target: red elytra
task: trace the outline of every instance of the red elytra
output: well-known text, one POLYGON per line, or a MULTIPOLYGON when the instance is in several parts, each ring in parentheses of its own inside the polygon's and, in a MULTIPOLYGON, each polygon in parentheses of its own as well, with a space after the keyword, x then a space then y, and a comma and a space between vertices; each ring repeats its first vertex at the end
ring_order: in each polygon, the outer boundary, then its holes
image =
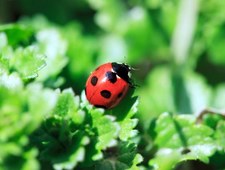
POLYGON ((130 77, 129 77, 128 73, 130 72, 130 68, 128 65, 124 64, 119 64, 114 62, 112 63, 107 63, 100 66, 94 71, 91 74, 87 80, 86 85, 85 91, 86 97, 89 102, 96 107, 104 108, 106 109, 110 109, 118 105, 120 102, 125 96, 130 86, 132 86, 130 77))

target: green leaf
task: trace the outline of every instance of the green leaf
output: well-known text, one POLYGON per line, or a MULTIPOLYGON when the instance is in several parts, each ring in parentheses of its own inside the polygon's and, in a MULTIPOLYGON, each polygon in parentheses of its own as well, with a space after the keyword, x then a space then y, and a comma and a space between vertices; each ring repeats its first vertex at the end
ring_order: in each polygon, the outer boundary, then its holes
POLYGON ((221 148, 219 149, 223 150, 224 153, 225 150, 225 133, 224 135, 225 127, 225 121, 223 120, 224 121, 220 121, 218 122, 215 134, 215 137, 218 143, 221 148))
POLYGON ((10 58, 13 58, 11 57, 15 54, 13 54, 13 50, 11 46, 8 45, 8 41, 7 37, 5 33, 0 33, 0 74, 5 73, 9 73, 10 68, 9 65, 10 65, 9 62, 10 58))
MULTIPOLYGON (((32 149, 28 150, 24 150, 22 154, 20 155, 14 155, 16 154, 8 155, 2 164, 1 160, 0 161, 0 169, 3 170, 18 169, 25 170, 29 170, 31 166, 33 168, 31 169, 38 170, 40 169, 40 167, 39 163, 36 158, 37 156, 37 150, 36 149, 32 149)), ((5 147, 8 147, 6 144, 5 147)))
MULTIPOLYGON (((207 83, 206 79, 200 75, 193 72, 187 72, 184 76, 184 84, 185 88, 183 94, 186 90, 189 99, 188 100, 190 105, 191 111, 188 113, 198 113, 209 106, 211 101, 212 95, 212 90, 210 86, 207 83)), ((182 98, 179 99, 182 100, 182 98)), ((181 110, 180 108, 179 110, 181 110)))
POLYGON ((118 136, 119 130, 119 126, 117 122, 115 122, 115 117, 107 115, 104 115, 104 111, 101 109, 93 109, 89 111, 92 118, 92 122, 91 127, 93 128, 92 131, 94 132, 97 139, 96 148, 98 152, 94 157, 93 159, 99 159, 101 156, 101 151, 107 148, 116 144, 116 137, 118 136))
POLYGON ((223 110, 225 108, 224 106, 224 102, 223 102, 225 99, 225 84, 223 83, 222 83, 216 87, 213 94, 213 100, 211 106, 217 109, 219 109, 223 110))
POLYGON ((40 71, 38 79, 39 81, 43 81, 47 79, 55 76, 60 73, 67 63, 68 60, 65 55, 66 53, 67 47, 67 43, 62 37, 58 29, 54 28, 48 28, 41 30, 36 33, 38 51, 46 55, 46 67, 40 71))
POLYGON ((144 121, 144 125, 148 125, 148 122, 154 118, 152 117, 154 117, 160 114, 166 110, 169 111, 176 111, 176 108, 173 96, 173 90, 172 81, 171 79, 172 75, 171 70, 167 67, 158 67, 153 70, 152 71, 150 75, 148 76, 146 84, 141 89, 137 88, 138 92, 141 97, 140 98, 140 105, 139 110, 141 114, 139 115, 142 121, 144 121))
POLYGON ((206 4, 202 1, 199 2, 203 3, 200 5, 203 15, 201 19, 204 21, 206 18, 208 22, 204 22, 200 22, 199 26, 201 29, 203 25, 205 28, 203 32, 203 39, 206 43, 206 48, 208 52, 208 57, 210 61, 216 64, 220 65, 224 65, 225 63, 224 57, 225 51, 222 44, 224 44, 225 41, 222 37, 225 35, 223 29, 224 31, 224 26, 223 24, 225 20, 223 6, 225 5, 224 1, 219 1, 211 0, 210 2, 206 4), (209 15, 209 13, 213 14, 214 15, 209 15))
POLYGON ((63 117, 56 116, 50 117, 43 122, 42 126, 38 129, 35 132, 32 136, 32 143, 38 147, 39 149, 41 161, 48 162, 56 169, 73 169, 77 164, 79 162, 83 161, 85 152, 84 146, 89 142, 89 139, 85 136, 84 131, 78 129, 76 125, 69 119, 64 119, 63 117))
POLYGON ((130 89, 126 95, 126 96, 120 103, 120 104, 113 109, 105 112, 108 114, 110 114, 116 117, 116 121, 118 122, 120 127, 119 134, 119 139, 123 141, 126 141, 131 138, 137 135, 138 132, 135 128, 138 122, 138 119, 135 117, 138 111, 138 105, 139 101, 137 96, 133 96, 135 88, 131 89, 130 89))
POLYGON ((103 30, 110 31, 114 30, 117 25, 118 20, 120 20, 122 15, 123 15, 123 4, 119 1, 111 1, 113 0, 105 1, 99 0, 95 1, 91 0, 88 0, 88 1, 92 7, 98 9, 96 14, 95 16, 95 20, 96 22, 103 30))
POLYGON ((198 113, 208 106, 209 107, 212 96, 212 90, 203 77, 191 71, 187 71, 179 72, 181 70, 177 70, 172 72, 169 67, 162 66, 164 67, 158 67, 152 71, 150 75, 146 86, 140 89, 140 94, 143 98, 140 98, 140 106, 141 118, 147 123, 148 120, 151 120, 151 115, 155 116, 165 111, 175 112, 188 114, 193 113, 198 113))
POLYGON ((4 47, 8 45, 8 41, 7 36, 3 31, 1 34, 0 32, 0 41, 1 39, 0 44, 0 48, 2 51, 3 47, 4 47))
POLYGON ((106 159, 99 161, 96 166, 97 169, 112 170, 122 170, 126 169, 133 170, 138 170, 139 168, 137 164, 140 164, 138 163, 142 162, 142 156, 139 154, 137 154, 136 147, 135 143, 121 142, 118 147, 119 148, 112 148, 112 152, 110 151, 110 147, 109 149, 109 153, 106 152, 106 159), (109 155, 107 155, 108 153, 109 155))
POLYGON ((57 101, 58 97, 58 93, 57 93, 51 89, 45 88, 41 85, 43 84, 34 83, 32 83, 27 86, 27 90, 26 92, 28 97, 27 98, 28 102, 28 106, 31 111, 32 112, 38 115, 42 122, 43 118, 43 117, 47 117, 53 110, 56 106, 57 101), (31 94, 33 95, 30 95, 31 94))
POLYGON ((134 97, 132 101, 134 102, 129 111, 127 112, 122 112, 119 114, 125 114, 124 118, 122 120, 118 120, 120 126, 119 137, 122 141, 126 141, 131 138, 137 135, 138 132, 135 128, 138 122, 138 120, 137 118, 133 118, 137 112, 138 111, 137 107, 138 105, 138 101, 137 97, 134 97))
MULTIPOLYGON (((67 153, 63 154, 57 159, 54 161, 53 165, 54 169, 58 170, 69 169, 73 169, 78 163, 79 162, 83 161, 84 159, 85 154, 85 150, 84 146, 89 142, 89 139, 87 137, 83 136, 80 138, 81 137, 77 135, 82 135, 82 131, 80 134, 79 132, 73 136, 72 143, 74 143, 68 149, 67 153)), ((55 159, 54 157, 53 161, 55 159)))
POLYGON ((56 115, 64 117, 64 119, 71 118, 72 118, 73 122, 79 124, 80 124, 83 122, 84 118, 84 112, 81 110, 79 110, 79 103, 80 101, 78 96, 75 96, 75 95, 71 88, 61 91, 63 92, 59 94, 57 104, 55 108, 53 113, 56 115))
POLYGON ((161 162, 167 159, 168 167, 164 169, 170 169, 177 163, 181 161, 190 160, 200 160, 206 163, 210 162, 209 161, 209 157, 213 155, 217 148, 217 143, 214 141, 213 136, 214 131, 210 128, 204 125, 198 124, 195 123, 195 118, 190 115, 180 115, 174 116, 168 113, 163 113, 156 122, 155 132, 157 133, 154 143, 159 149, 156 154, 156 157, 149 162, 151 166, 158 167, 160 170, 162 167, 161 162))
POLYGON ((9 45, 13 45, 11 46, 16 47, 20 46, 20 44, 28 44, 32 35, 33 35, 33 30, 29 27, 24 26, 26 25, 18 24, 10 24, 6 25, 1 25, 0 28, 0 33, 3 32, 7 35, 9 45))
MULTIPOLYGON (((6 73, 2 74, 0 74, 0 89, 1 89, 3 93, 0 94, 0 95, 4 96, 3 94, 8 92, 9 93, 15 93, 17 91, 21 91, 23 88, 23 83, 21 79, 17 73, 10 74, 10 75, 6 73)), ((2 102, 3 100, 4 102, 3 98, 0 98, 2 102)))
POLYGON ((95 134, 95 138, 97 138, 96 144, 94 144, 96 147, 96 155, 92 159, 96 160, 102 157, 102 153, 101 150, 103 150, 107 148, 108 147, 113 146, 117 144, 116 138, 119 137, 121 140, 126 141, 136 135, 137 135, 138 130, 134 129, 137 124, 138 120, 132 117, 137 113, 137 108, 138 102, 137 97, 132 97, 133 91, 130 91, 120 104, 117 107, 112 110, 108 110, 104 112, 104 110, 102 109, 96 109, 88 103, 84 93, 82 93, 82 101, 81 106, 85 108, 86 107, 91 116, 91 121, 92 123, 90 124, 91 128, 89 129, 90 133, 94 133, 95 134))
POLYGON ((100 46, 97 48, 100 48, 100 52, 98 62, 101 63, 105 63, 110 61, 112 62, 117 61, 126 62, 123 60, 125 60, 124 56, 130 56, 127 54, 127 50, 126 43, 123 38, 119 35, 115 34, 111 34, 103 37, 100 42, 100 46))
POLYGON ((214 113, 209 114, 211 113, 209 111, 209 113, 204 115, 202 119, 202 124, 204 124, 215 130, 216 129, 219 122, 224 119, 222 115, 214 113))
POLYGON ((37 127, 39 127, 44 115, 53 108, 54 101, 48 99, 54 99, 53 91, 49 90, 50 89, 43 90, 40 85, 35 84, 31 84, 24 88, 22 81, 18 75, 14 73, 10 75, 4 74, 0 75, 0 113, 0 153, 1 157, 0 162, 0 167, 3 167, 5 169, 23 169, 25 170, 32 166, 34 170, 35 169, 39 169, 39 163, 36 158, 38 153, 38 151, 30 145, 29 135, 35 131, 37 127))
POLYGON ((38 71, 42 69, 46 64, 45 59, 46 61, 46 57, 45 56, 40 54, 35 48, 35 47, 30 46, 24 49, 23 48, 19 48, 15 51, 14 55, 11 59, 10 64, 11 69, 14 70, 15 70, 20 73, 22 77, 26 79, 30 78, 34 78, 38 76, 38 71))
MULTIPOLYGON (((28 161, 24 163, 21 169, 25 170, 29 170, 31 166, 33 170, 39 170, 40 168, 39 162, 38 162, 36 158, 38 154, 38 150, 36 149, 32 149, 24 153, 24 157, 23 158, 28 161)), ((15 166, 16 170, 18 167, 19 166, 15 166)))
POLYGON ((154 22, 150 15, 148 15, 148 11, 142 6, 137 5, 130 9, 128 13, 124 18, 123 22, 121 22, 119 29, 118 27, 118 32, 122 32, 122 36, 125 41, 124 42, 126 45, 124 49, 127 53, 127 56, 129 56, 128 61, 135 64, 139 57, 145 57, 147 53, 148 55, 148 59, 149 57, 153 60, 156 58, 167 56, 165 54, 167 51, 166 42, 164 37, 163 36, 162 32, 160 32, 160 30, 154 28, 154 22))
POLYGON ((37 46, 29 46, 25 48, 19 47, 14 50, 11 46, 9 46, 7 42, 7 38, 4 33, 0 33, 0 41, 2 42, 0 45, 0 73, 7 72, 9 73, 14 72, 18 72, 21 76, 23 79, 34 78, 38 76, 38 74, 39 70, 43 68, 46 64, 45 60, 47 60, 45 56, 39 52, 37 46))
MULTIPOLYGON (((77 164, 79 162, 83 161, 85 153, 85 148, 83 147, 89 143, 89 138, 85 134, 84 128, 82 124, 84 119, 84 112, 79 109, 79 98, 73 94, 72 89, 66 89, 61 92, 57 89, 51 96, 50 93, 48 99, 52 98, 52 100, 47 101, 42 99, 43 104, 48 102, 51 103, 44 108, 49 111, 46 115, 45 114, 46 118, 40 127, 32 135, 32 143, 39 148, 40 153, 40 157, 42 160, 50 162, 55 169, 73 169, 77 164), (52 110, 48 110, 49 106, 52 110)), ((45 92, 49 93, 48 91, 45 92)))

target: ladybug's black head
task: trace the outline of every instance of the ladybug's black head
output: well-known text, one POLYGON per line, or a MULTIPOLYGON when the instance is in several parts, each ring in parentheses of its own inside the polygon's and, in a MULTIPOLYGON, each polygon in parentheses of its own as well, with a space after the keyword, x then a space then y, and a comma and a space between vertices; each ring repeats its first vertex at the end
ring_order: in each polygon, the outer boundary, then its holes
POLYGON ((115 73, 124 80, 130 84, 131 84, 131 80, 129 76, 130 68, 128 65, 124 64, 119 64, 115 62, 113 62, 112 65, 112 67, 115 73))

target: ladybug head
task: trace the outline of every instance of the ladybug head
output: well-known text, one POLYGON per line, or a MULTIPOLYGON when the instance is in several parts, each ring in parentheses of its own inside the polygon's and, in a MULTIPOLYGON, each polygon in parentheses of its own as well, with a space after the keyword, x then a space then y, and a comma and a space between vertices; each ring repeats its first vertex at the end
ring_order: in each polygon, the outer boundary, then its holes
POLYGON ((131 70, 131 69, 128 65, 124 64, 119 64, 115 62, 112 63, 112 68, 116 74, 131 85, 132 85, 130 76, 129 75, 129 74, 131 70))

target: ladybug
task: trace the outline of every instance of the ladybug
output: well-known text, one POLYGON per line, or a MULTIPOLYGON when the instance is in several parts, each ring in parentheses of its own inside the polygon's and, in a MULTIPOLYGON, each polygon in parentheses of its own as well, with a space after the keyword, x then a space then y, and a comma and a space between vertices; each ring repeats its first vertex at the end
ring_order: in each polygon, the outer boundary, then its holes
POLYGON ((124 98, 130 87, 133 87, 130 76, 131 67, 125 64, 119 64, 115 62, 111 62, 113 63, 106 63, 100 66, 91 73, 87 80, 86 85, 85 91, 86 97, 89 102, 96 107, 98 107, 106 109, 110 109, 118 105, 123 98, 124 98))

